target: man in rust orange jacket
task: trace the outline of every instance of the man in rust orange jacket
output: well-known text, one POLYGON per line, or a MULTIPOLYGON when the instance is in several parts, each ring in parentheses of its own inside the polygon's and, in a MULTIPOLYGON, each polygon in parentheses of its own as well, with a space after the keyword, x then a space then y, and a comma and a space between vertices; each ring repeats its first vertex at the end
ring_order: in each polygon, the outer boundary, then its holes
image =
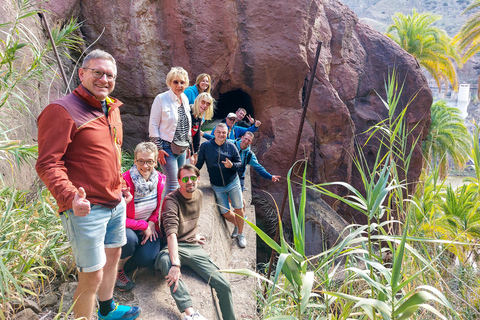
POLYGON ((72 93, 48 105, 38 117, 38 146, 39 152, 36 168, 38 174, 57 201, 62 223, 72 248, 78 271, 78 284, 74 297, 75 302, 74 309, 75 318, 84 317, 91 320, 97 292, 100 306, 98 313, 98 319, 135 319, 140 313, 140 308, 118 305, 113 302, 113 293, 121 247, 126 243, 125 230, 125 205, 132 197, 122 177, 120 163, 121 159, 122 127, 119 108, 123 103, 109 96, 115 87, 116 65, 114 58, 103 50, 95 50, 86 56, 79 71, 81 85, 72 93))

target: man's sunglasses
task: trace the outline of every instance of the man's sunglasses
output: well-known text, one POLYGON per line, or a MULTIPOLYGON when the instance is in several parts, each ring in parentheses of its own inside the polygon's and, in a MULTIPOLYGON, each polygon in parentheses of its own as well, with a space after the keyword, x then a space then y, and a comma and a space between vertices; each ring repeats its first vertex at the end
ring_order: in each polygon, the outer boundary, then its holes
POLYGON ((198 178, 197 176, 189 176, 191 177, 186 176, 188 177, 184 177, 180 180, 184 183, 186 183, 190 180, 189 179, 193 182, 196 182, 198 178))

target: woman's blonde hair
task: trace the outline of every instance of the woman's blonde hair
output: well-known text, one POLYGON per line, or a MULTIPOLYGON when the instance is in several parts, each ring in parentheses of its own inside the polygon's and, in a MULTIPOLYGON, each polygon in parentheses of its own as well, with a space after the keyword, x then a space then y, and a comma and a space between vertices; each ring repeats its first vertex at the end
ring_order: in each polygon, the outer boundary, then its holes
POLYGON ((136 147, 134 151, 134 158, 136 161, 137 155, 140 152, 146 151, 154 154, 154 160, 157 161, 158 149, 154 142, 140 142, 136 147))
POLYGON ((201 89, 200 89, 199 85, 202 81, 204 77, 207 77, 209 81, 209 84, 205 92, 210 93, 211 91, 211 76, 205 73, 201 73, 201 74, 197 76, 195 84, 196 85, 199 92, 200 92, 201 89))
POLYGON ((211 94, 207 92, 203 92, 198 95, 193 105, 193 115, 196 119, 202 116, 200 109, 200 104, 201 100, 205 100, 210 103, 210 105, 204 113, 204 121, 205 120, 210 120, 213 118, 214 112, 214 107, 215 101, 211 94))
POLYGON ((186 70, 181 67, 172 67, 170 71, 168 73, 166 77, 166 83, 169 88, 171 88, 170 85, 174 78, 178 76, 180 76, 184 78, 185 83, 185 87, 186 89, 189 85, 188 72, 187 74, 186 70))

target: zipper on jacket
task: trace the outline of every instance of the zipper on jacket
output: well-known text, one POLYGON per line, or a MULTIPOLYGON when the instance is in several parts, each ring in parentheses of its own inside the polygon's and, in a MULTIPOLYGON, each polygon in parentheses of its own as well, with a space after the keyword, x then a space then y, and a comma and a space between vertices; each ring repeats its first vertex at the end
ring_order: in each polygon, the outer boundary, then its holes
POLYGON ((218 164, 220 172, 221 178, 222 178, 222 182, 224 187, 226 186, 225 183, 222 170, 221 168, 220 157, 221 153, 220 152, 220 146, 218 146, 218 164))
POLYGON ((112 138, 113 135, 113 139, 111 139, 112 147, 116 158, 115 165, 116 171, 116 175, 115 173, 117 183, 121 181, 118 176, 119 167, 118 169, 120 158, 119 160, 119 156, 117 148, 115 144, 116 144, 116 128, 114 128, 114 132, 112 132, 112 130, 111 125, 109 120, 110 110, 108 110, 107 114, 106 119, 109 129, 109 134, 112 138))

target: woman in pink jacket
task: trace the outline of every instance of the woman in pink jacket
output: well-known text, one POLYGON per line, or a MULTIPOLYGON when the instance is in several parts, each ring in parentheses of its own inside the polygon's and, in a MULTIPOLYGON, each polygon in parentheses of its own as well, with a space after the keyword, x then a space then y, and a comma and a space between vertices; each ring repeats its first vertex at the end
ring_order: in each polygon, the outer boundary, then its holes
POLYGON ((142 142, 135 147, 134 154, 134 166, 123 174, 125 180, 134 199, 127 204, 126 232, 127 240, 127 244, 122 247, 122 252, 118 267, 116 286, 120 291, 130 291, 135 285, 132 280, 128 278, 124 271, 124 266, 127 260, 132 257, 137 266, 144 267, 153 267, 156 256, 160 249, 159 226, 161 197, 165 184, 166 176, 154 169, 157 162, 157 156, 158 152, 155 144, 151 142, 142 142))

